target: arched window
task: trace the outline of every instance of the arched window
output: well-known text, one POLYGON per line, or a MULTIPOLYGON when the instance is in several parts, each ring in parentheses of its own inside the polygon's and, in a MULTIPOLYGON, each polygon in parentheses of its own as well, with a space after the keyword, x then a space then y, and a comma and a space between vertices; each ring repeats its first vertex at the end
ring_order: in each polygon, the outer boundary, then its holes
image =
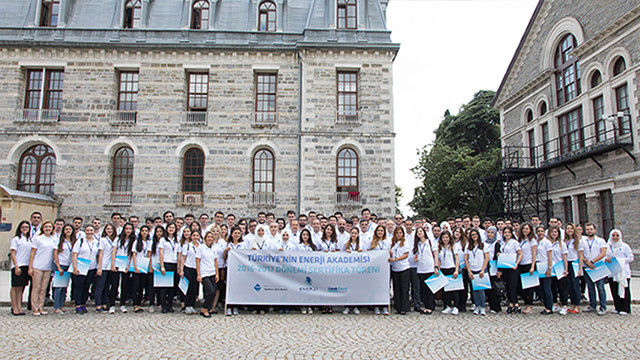
POLYGON ((337 29, 357 29, 357 4, 356 0, 338 0, 337 5, 337 29))
POLYGON ((618 57, 614 64, 613 71, 613 75, 616 76, 620 74, 626 70, 626 64, 624 58, 620 56, 621 57, 618 57))
POLYGON ((198 148, 191 148, 186 151, 184 158, 183 175, 183 192, 203 192, 204 167, 205 159, 203 151, 198 148))
POLYGON ((533 121, 534 115, 533 116, 533 111, 530 109, 529 108, 526 112, 526 119, 527 123, 533 121))
POLYGON ((142 0, 127 0, 125 4, 124 15, 124 21, 123 28, 127 28, 131 29, 136 28, 140 28, 142 24, 142 0))
POLYGON ((568 34, 562 40, 556 49, 555 58, 556 80, 556 87, 558 106, 562 105, 567 102, 573 99, 581 93, 580 84, 580 76, 578 58, 570 54, 577 45, 574 35, 568 34))
POLYGON ((208 29, 209 24, 210 8, 209 1, 205 0, 198 0, 193 3, 192 10, 191 29, 204 30, 208 29))
POLYGON ((253 157, 253 193, 262 193, 266 196, 270 193, 274 193, 274 167, 275 163, 273 154, 270 150, 262 149, 256 152, 253 157))
POLYGON ((23 191, 46 194, 53 194, 56 162, 55 154, 49 145, 34 145, 22 154, 19 165, 17 189, 23 191))
POLYGON ((112 189, 113 192, 124 192, 128 193, 132 192, 133 171, 134 163, 134 154, 132 149, 128 147, 120 147, 115 153, 113 159, 112 189))
POLYGON ((338 152, 337 161, 337 192, 358 192, 359 190, 358 177, 359 169, 357 152, 350 148, 344 148, 338 152))
POLYGON ((594 88, 601 84, 602 80, 602 76, 600 71, 599 70, 595 70, 597 71, 594 71, 591 77, 590 84, 591 88, 594 88))
POLYGON ((271 1, 264 1, 259 5, 258 31, 276 31, 276 5, 271 1))
POLYGON ((539 112, 540 116, 545 115, 547 113, 548 109, 546 101, 542 101, 539 106, 539 112))

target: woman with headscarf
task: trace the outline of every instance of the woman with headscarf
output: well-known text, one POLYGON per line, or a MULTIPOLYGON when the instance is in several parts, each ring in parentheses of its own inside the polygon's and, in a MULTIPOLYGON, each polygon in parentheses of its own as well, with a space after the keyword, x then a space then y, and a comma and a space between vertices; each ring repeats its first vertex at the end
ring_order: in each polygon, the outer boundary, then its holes
MULTIPOLYGON (((489 258, 491 261, 496 260, 501 248, 500 247, 500 243, 498 240, 498 231, 495 226, 491 226, 486 229, 486 236, 485 247, 489 249, 489 258)), ((492 287, 488 292, 488 298, 490 310, 492 312, 497 313, 501 312, 501 308, 500 304, 501 300, 500 298, 495 284, 498 279, 497 275, 491 275, 490 279, 492 287)))
POLYGON ((613 229, 610 233, 607 245, 607 254, 604 262, 610 263, 614 257, 615 257, 622 267, 622 270, 615 274, 611 274, 610 288, 614 301, 615 310, 611 313, 617 313, 621 315, 626 315, 630 313, 630 280, 631 276, 629 264, 634 261, 634 255, 629 245, 623 241, 623 237, 621 231, 617 229, 613 229))

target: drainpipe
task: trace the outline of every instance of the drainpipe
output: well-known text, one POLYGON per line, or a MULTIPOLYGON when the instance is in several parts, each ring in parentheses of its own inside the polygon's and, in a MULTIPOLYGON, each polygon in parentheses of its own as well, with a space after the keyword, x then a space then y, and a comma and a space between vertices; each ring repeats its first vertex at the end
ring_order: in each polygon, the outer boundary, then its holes
POLYGON ((302 169, 302 138, 301 134, 302 130, 302 112, 303 90, 303 60, 299 49, 298 53, 299 73, 299 95, 298 118, 298 129, 297 133, 298 145, 298 151, 297 174, 297 202, 296 213, 300 215, 301 205, 301 181, 302 177, 301 173, 302 169))

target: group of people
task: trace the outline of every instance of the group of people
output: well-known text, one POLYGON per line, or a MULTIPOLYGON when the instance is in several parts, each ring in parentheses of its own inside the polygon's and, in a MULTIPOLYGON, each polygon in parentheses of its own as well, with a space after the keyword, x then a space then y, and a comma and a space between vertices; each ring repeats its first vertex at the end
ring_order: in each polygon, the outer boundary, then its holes
MULTIPOLYGON (((148 301, 147 312, 174 313, 174 299, 178 300, 183 313, 211 317, 224 302, 226 289, 226 264, 229 252, 238 249, 251 250, 349 252, 380 251, 388 252, 391 275, 393 305, 397 313, 403 315, 413 309, 424 314, 434 313, 437 299, 442 299, 443 314, 455 315, 466 311, 468 298, 471 294, 473 314, 486 316, 485 303, 492 313, 502 312, 501 301, 506 300, 508 314, 532 313, 535 298, 542 299, 544 316, 556 312, 562 315, 581 312, 581 299, 584 288, 588 289, 589 305, 584 311, 607 314, 605 282, 609 282, 615 306, 613 313, 630 314, 630 269, 633 253, 617 228, 611 231, 607 240, 597 236, 596 226, 591 222, 583 226, 570 223, 563 225, 559 218, 551 218, 546 228, 536 215, 529 222, 501 219, 492 220, 466 215, 437 223, 424 218, 404 219, 400 213, 389 219, 379 217, 364 208, 359 216, 345 217, 340 212, 327 216, 313 212, 298 215, 290 210, 283 219, 271 213, 259 212, 256 218, 236 220, 235 215, 216 212, 211 223, 207 213, 196 218, 192 213, 178 219, 172 211, 166 211, 162 217, 147 218, 142 226, 137 216, 124 217, 115 212, 104 227, 99 218, 86 225, 80 216, 67 223, 63 218, 45 222, 38 211, 19 223, 10 247, 12 315, 26 315, 22 307, 23 290, 29 285, 29 308, 34 316, 46 315, 45 300, 52 296, 54 313, 63 315, 69 281, 64 282, 64 275, 70 273, 71 295, 77 314, 86 314, 88 299, 93 298, 96 312, 116 313, 118 300, 120 312, 127 313, 127 301, 131 299, 134 313, 144 312, 142 303, 148 301), (464 289, 451 291, 433 291, 426 281, 438 276, 462 277, 464 289), (586 270, 615 260, 621 264, 622 270, 594 282, 586 270), (515 257, 515 266, 490 271, 492 261, 499 259, 502 254, 515 257), (155 286, 153 272, 173 273, 173 286, 155 286), (523 287, 520 276, 537 272, 540 276, 538 287, 523 287), (490 278, 490 288, 477 290, 472 287, 474 279, 490 278), (201 285, 203 295, 200 310, 195 309, 201 285)), ((238 315, 240 309, 235 305, 227 308, 225 315, 238 315)), ((389 315, 387 307, 374 307, 374 314, 389 315)), ((358 307, 344 307, 343 312, 359 314, 358 307)), ((270 309, 261 305, 248 310, 263 313, 270 309)), ((299 308, 303 314, 313 313, 313 308, 304 306, 299 308)), ((319 307, 321 313, 333 313, 332 307, 319 307)), ((274 306, 278 312, 290 312, 290 308, 274 306)))

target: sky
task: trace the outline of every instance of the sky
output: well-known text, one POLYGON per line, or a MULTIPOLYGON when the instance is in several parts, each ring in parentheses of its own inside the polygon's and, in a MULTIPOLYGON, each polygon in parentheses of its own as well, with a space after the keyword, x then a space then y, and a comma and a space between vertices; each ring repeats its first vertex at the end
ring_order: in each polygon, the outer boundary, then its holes
POLYGON ((387 10, 387 28, 392 31, 391 37, 394 42, 400 43, 400 50, 394 62, 394 117, 396 137, 395 142, 395 172, 396 184, 404 190, 400 208, 406 217, 413 214, 407 204, 413 197, 414 189, 420 185, 420 180, 409 170, 418 164, 418 150, 431 143, 435 137, 434 133, 447 109, 455 116, 463 104, 468 103, 479 90, 497 90, 536 6, 538 0, 390 0, 387 10))

